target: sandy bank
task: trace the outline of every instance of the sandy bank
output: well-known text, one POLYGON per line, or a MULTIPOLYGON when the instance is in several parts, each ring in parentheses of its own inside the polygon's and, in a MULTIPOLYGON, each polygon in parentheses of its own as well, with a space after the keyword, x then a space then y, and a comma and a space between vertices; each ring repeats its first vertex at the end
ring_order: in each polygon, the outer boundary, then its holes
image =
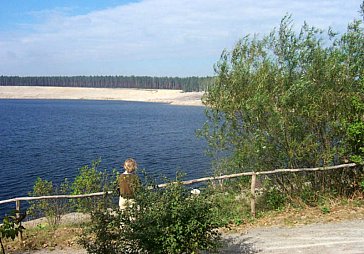
POLYGON ((0 86, 0 99, 73 99, 96 100, 115 100, 128 101, 149 102, 168 103, 174 105, 203 106, 201 100, 202 92, 190 92, 186 93, 180 90, 150 89, 136 89, 114 88, 81 88, 59 87, 44 87, 34 86, 30 87, 22 86, 0 86))

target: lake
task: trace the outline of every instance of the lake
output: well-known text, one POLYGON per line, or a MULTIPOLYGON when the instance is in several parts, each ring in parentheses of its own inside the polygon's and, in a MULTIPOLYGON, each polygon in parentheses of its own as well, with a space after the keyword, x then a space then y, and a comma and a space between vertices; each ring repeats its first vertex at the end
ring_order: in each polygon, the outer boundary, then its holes
POLYGON ((110 170, 115 168, 122 172, 121 166, 126 158, 133 157, 138 163, 140 169, 145 169, 148 174, 156 177, 163 176, 174 178, 177 170, 187 173, 186 180, 211 175, 211 160, 203 153, 207 146, 203 140, 196 138, 195 130, 202 127, 205 120, 204 107, 174 106, 166 104, 116 101, 64 100, 0 100, 0 200, 27 195, 38 176, 58 184, 65 178, 73 179, 77 174, 80 167, 100 158, 102 162, 100 168, 110 170))

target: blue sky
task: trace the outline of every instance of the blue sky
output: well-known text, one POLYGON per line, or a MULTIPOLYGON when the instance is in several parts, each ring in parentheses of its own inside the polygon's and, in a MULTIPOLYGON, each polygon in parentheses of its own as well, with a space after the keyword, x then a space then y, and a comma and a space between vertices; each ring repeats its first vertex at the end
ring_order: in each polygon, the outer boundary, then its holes
POLYGON ((213 75, 213 66, 218 60, 223 49, 231 49, 238 39, 248 34, 266 34, 279 24, 282 17, 287 13, 292 14, 295 24, 298 28, 306 20, 309 24, 322 28, 333 27, 335 31, 343 32, 350 21, 360 17, 358 11, 362 0, 195 0, 141 0, 137 1, 121 0, 2 0, 0 11, 0 75, 38 76, 46 75, 132 75, 167 76, 200 76, 213 75))

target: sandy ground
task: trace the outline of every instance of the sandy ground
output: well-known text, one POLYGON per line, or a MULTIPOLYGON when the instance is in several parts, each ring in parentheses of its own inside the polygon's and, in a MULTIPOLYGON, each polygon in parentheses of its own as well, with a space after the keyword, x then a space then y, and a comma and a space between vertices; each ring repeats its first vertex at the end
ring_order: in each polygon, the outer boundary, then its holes
POLYGON ((201 100, 202 92, 190 92, 186 93, 180 90, 152 89, 135 89, 113 88, 80 88, 58 87, 41 87, 35 86, 31 87, 23 86, 0 86, 0 99, 73 99, 96 100, 116 100, 127 101, 150 102, 166 103, 174 105, 199 106, 203 106, 201 100))

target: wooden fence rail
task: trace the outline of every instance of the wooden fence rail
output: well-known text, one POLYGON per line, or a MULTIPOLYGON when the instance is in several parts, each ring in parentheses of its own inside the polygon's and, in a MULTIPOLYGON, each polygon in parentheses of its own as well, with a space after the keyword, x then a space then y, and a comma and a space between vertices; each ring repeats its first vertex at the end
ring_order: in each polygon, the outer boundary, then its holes
MULTIPOLYGON (((287 169, 277 169, 269 171, 251 172, 238 173, 234 174, 220 176, 208 177, 190 180, 186 181, 182 181, 182 184, 190 184, 208 181, 212 181, 217 180, 233 178, 244 176, 252 176, 251 185, 251 213, 255 218, 256 212, 256 196, 255 192, 256 186, 256 175, 265 175, 281 173, 305 172, 310 172, 321 171, 341 169, 348 168, 352 168, 358 165, 354 163, 350 163, 348 164, 344 164, 332 166, 324 167, 309 168, 287 169)), ((159 187, 164 187, 168 184, 160 184, 159 187)))
POLYGON ((76 195, 55 195, 47 196, 27 197, 19 197, 11 199, 0 201, 0 204, 2 204, 20 201, 30 201, 35 200, 54 199, 69 199, 84 198, 89 197, 102 196, 108 194, 112 194, 113 192, 111 191, 107 191, 109 192, 102 192, 86 194, 76 195))
MULTIPOLYGON (((181 183, 186 185, 196 183, 208 181, 233 178, 244 176, 261 175, 280 173, 301 172, 320 171, 336 169, 348 168, 357 166, 357 164, 353 163, 349 163, 351 164, 344 164, 333 166, 324 167, 310 168, 287 169, 276 169, 271 171, 249 172, 239 173, 227 175, 208 177, 190 180, 184 181, 181 183)), ((159 187, 164 187, 168 184, 160 184, 159 187)))
MULTIPOLYGON (((256 194, 255 196, 256 177, 259 175, 264 175, 280 173, 306 172, 320 171, 349 168, 355 167, 358 165, 354 163, 349 164, 343 164, 334 166, 324 167, 310 168, 288 169, 278 169, 270 171, 250 172, 232 174, 228 175, 208 177, 201 178, 184 181, 180 182, 184 185, 187 185, 196 183, 226 179, 235 178, 245 176, 252 176, 251 185, 251 212, 254 217, 256 212, 255 213, 256 194)), ((11 199, 0 201, 0 205, 8 203, 15 202, 16 210, 20 211, 20 201, 27 201, 49 199, 67 199, 84 198, 89 197, 102 196, 108 194, 112 194, 112 190, 107 192, 101 192, 88 194, 76 195, 62 195, 50 196, 28 197, 19 197, 11 199)), ((159 184, 158 187, 162 188, 168 186, 168 182, 163 184, 159 184)))

